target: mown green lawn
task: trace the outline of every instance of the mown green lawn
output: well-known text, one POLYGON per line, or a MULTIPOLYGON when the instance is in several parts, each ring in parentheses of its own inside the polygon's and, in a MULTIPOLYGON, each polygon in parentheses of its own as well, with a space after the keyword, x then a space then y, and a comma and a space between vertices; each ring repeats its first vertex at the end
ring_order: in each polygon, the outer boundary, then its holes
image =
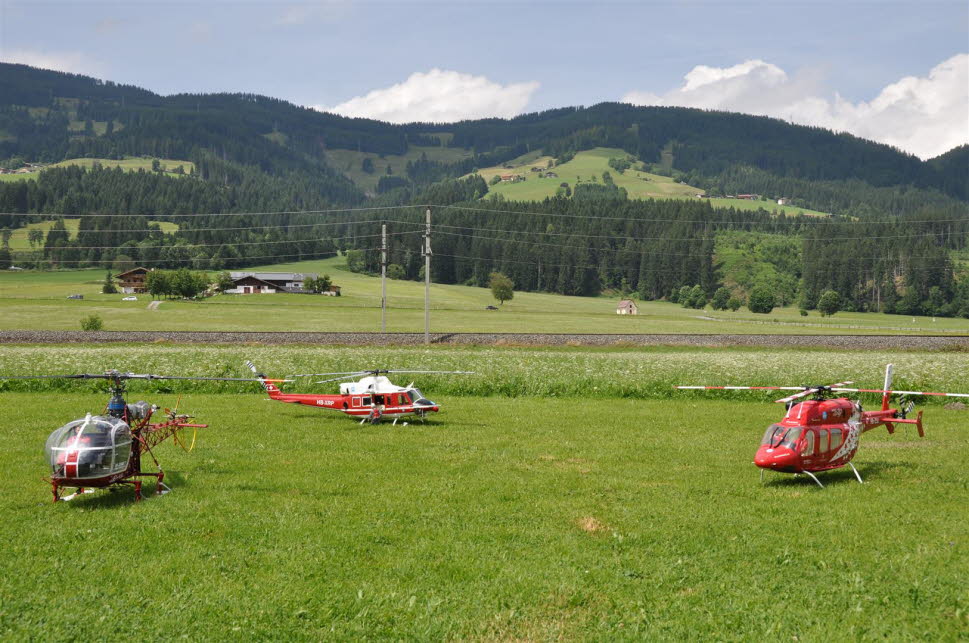
MULTIPOLYGON (((342 416, 265 401, 260 394, 184 395, 180 405, 208 424, 190 455, 167 443, 157 450, 174 492, 135 504, 130 491, 100 492, 54 506, 45 482, 42 446, 48 433, 65 421, 104 406, 103 395, 0 393, 0 467, 4 472, 0 630, 7 639, 203 638, 584 639, 735 639, 820 640, 866 638, 957 640, 967 631, 965 490, 969 482, 962 456, 969 444, 964 414, 932 407, 926 417, 928 436, 867 434, 856 462, 867 484, 858 486, 848 470, 824 474, 824 491, 803 479, 771 475, 763 485, 750 461, 764 427, 779 417, 778 406, 738 401, 465 397, 440 396, 427 391, 445 410, 428 424, 361 426, 342 416)), ((174 403, 176 394, 150 397, 163 407, 174 403)))
MULTIPOLYGON (((328 273, 344 292, 340 298, 302 295, 224 295, 197 302, 166 301, 156 310, 146 309, 151 296, 140 294, 138 302, 121 302, 122 295, 100 295, 104 270, 37 272, 0 271, 0 328, 77 329, 81 318, 93 313, 103 316, 106 330, 254 330, 375 331, 380 329, 380 279, 347 271, 343 259, 336 257, 324 260, 266 266, 249 270, 281 270, 328 273), (73 293, 85 294, 83 302, 65 299, 73 293)), ((486 311, 485 306, 497 303, 487 288, 433 284, 431 290, 431 330, 437 332, 668 333, 841 334, 850 333, 969 333, 969 321, 964 319, 913 317, 872 313, 841 313, 823 319, 814 312, 803 318, 795 307, 777 309, 768 315, 689 309, 666 302, 639 302, 639 316, 616 316, 617 297, 588 298, 520 292, 497 311, 486 311)), ((394 333, 423 331, 423 282, 388 280, 388 330, 394 333)))

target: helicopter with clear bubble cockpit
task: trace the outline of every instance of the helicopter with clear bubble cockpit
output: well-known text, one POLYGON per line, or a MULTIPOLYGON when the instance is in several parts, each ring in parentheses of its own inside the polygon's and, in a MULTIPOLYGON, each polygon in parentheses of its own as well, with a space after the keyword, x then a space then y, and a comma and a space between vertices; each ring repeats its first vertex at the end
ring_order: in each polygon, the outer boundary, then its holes
POLYGON ((70 500, 78 495, 118 485, 133 485, 137 501, 142 498, 142 477, 155 477, 155 493, 161 495, 171 490, 164 483, 164 473, 153 452, 154 448, 169 438, 186 450, 194 448, 196 431, 209 425, 190 422, 192 416, 178 413, 178 403, 173 410, 165 409, 162 421, 151 421, 158 416, 158 407, 143 401, 128 403, 125 398, 127 380, 198 380, 255 382, 259 380, 243 378, 167 376, 129 373, 110 370, 103 373, 62 375, 0 376, 0 379, 100 379, 108 381, 110 398, 102 414, 87 413, 84 418, 74 420, 53 431, 48 438, 45 448, 54 502, 70 500), (156 471, 143 471, 142 457, 147 454, 154 463, 156 471), (75 494, 60 496, 61 488, 77 488, 75 494), (191 439, 185 434, 191 429, 191 439))

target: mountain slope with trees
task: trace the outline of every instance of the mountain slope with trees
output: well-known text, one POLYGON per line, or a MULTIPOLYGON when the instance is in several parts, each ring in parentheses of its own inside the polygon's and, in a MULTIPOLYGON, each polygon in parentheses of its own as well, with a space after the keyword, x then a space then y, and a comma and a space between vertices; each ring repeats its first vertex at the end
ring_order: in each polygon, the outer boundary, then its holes
MULTIPOLYGON (((145 89, 18 65, 0 64, 0 166, 81 158, 117 159, 128 156, 184 159, 192 164, 188 176, 175 178, 159 172, 70 167, 43 170, 36 179, 0 184, 0 229, 79 215, 116 215, 83 217, 76 238, 56 224, 31 251, 16 250, 15 260, 28 266, 147 265, 170 268, 218 269, 265 263, 272 257, 296 260, 353 250, 360 270, 374 269, 377 220, 403 221, 393 261, 407 278, 419 278, 421 203, 486 209, 487 213, 439 209, 432 278, 443 283, 485 283, 492 271, 508 275, 517 289, 593 295, 608 289, 654 299, 697 286, 709 299, 723 283, 715 252, 718 235, 751 231, 781 233, 801 243, 797 268, 774 269, 775 295, 813 308, 824 291, 834 290, 848 309, 969 314, 969 287, 950 257, 966 247, 969 145, 928 161, 858 137, 761 117, 680 108, 642 107, 613 103, 548 110, 515 118, 399 125, 333 115, 252 94, 188 94, 161 96, 145 89), (610 181, 591 182, 540 202, 524 204, 501 199, 479 201, 490 189, 474 169, 501 165, 528 153, 539 153, 563 165, 579 152, 600 147, 620 149, 636 161, 714 194, 754 193, 787 198, 798 207, 836 213, 827 226, 798 216, 782 221, 765 211, 719 208, 695 201, 636 201, 610 181), (381 157, 407 158, 406 166, 363 189, 333 165, 336 150, 363 155, 360 171, 369 177, 382 168, 381 157), (328 215, 325 224, 312 211, 380 206, 396 210, 328 215), (461 153, 430 156, 415 150, 444 147, 461 153), (168 233, 148 220, 180 224, 168 233)), ((761 284, 728 283, 740 296, 761 284)))

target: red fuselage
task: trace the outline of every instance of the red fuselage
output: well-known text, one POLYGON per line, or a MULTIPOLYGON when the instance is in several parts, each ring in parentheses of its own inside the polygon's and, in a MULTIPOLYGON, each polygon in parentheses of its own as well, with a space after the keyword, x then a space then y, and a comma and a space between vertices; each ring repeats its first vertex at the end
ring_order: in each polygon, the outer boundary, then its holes
POLYGON ((858 449, 860 434, 883 425, 893 434, 896 423, 916 424, 919 434, 923 435, 921 424, 921 413, 916 420, 902 419, 896 409, 886 409, 874 411, 862 411, 859 405, 845 398, 810 400, 793 405, 781 422, 769 426, 754 459, 755 465, 764 469, 788 473, 819 472, 844 466, 853 458, 858 449))
POLYGON ((312 407, 339 411, 351 416, 363 418, 373 417, 375 413, 390 418, 396 418, 411 415, 423 415, 429 412, 439 412, 440 406, 422 398, 415 402, 407 391, 372 394, 297 394, 283 393, 271 385, 266 387, 270 399, 281 402, 306 405, 312 407))

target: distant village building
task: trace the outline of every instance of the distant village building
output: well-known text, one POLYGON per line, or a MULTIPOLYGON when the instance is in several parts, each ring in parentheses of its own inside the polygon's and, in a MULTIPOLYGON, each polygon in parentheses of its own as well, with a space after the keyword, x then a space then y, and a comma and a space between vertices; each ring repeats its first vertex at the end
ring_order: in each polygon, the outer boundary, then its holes
POLYGON ((139 294, 147 292, 146 287, 146 279, 149 269, 142 267, 137 267, 125 272, 120 273, 114 276, 120 281, 119 287, 122 293, 129 294, 139 294))
POLYGON ((624 299, 619 302, 616 310, 617 314, 624 315, 638 315, 638 309, 634 301, 628 299, 624 299))
POLYGON ((739 194, 735 196, 737 199, 752 200, 759 200, 761 195, 753 194, 739 194))
POLYGON ((788 205, 792 202, 790 198, 780 198, 778 199, 777 200, 777 204, 780 205, 788 205))
POLYGON ((544 174, 546 178, 558 178, 558 174, 556 172, 552 171, 548 171, 544 174))
POLYGON ((517 182, 523 179, 522 175, 514 174, 505 174, 500 177, 502 182, 517 182))

